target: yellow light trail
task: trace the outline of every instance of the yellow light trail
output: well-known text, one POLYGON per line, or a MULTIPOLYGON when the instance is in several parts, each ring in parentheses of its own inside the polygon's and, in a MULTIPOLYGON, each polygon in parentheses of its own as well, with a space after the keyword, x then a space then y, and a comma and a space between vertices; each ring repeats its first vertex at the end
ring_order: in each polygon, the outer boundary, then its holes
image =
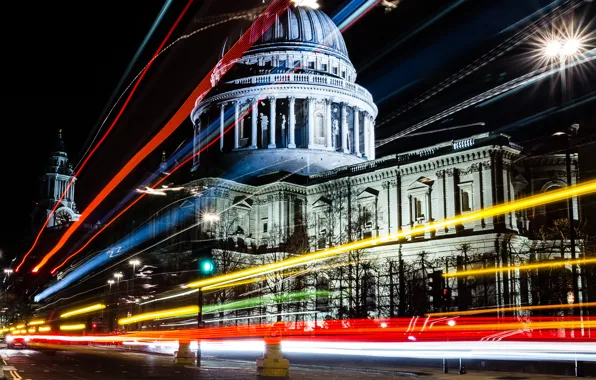
POLYGON ((122 325, 161 318, 183 316, 191 314, 197 314, 199 310, 199 306, 187 306, 183 307, 158 311, 136 315, 131 317, 125 318, 118 320, 118 324, 122 325))
POLYGON ((16 326, 16 329, 21 329, 25 327, 25 324, 20 324, 16 326))
POLYGON ((36 328, 34 327, 32 327, 28 329, 29 334, 30 333, 34 333, 36 330, 36 328))
POLYGON ((46 332, 51 331, 51 327, 49 326, 40 326, 39 328, 39 332, 46 332))
POLYGON ((74 310, 65 313, 60 315, 60 318, 67 318, 76 315, 78 315, 95 311, 105 309, 107 305, 101 304, 96 304, 94 305, 93 305, 74 310))
POLYGON ((565 304, 547 305, 525 306, 482 309, 462 311, 429 313, 426 314, 427 317, 459 316, 463 316, 480 314, 484 314, 496 312, 521 311, 543 310, 556 309, 570 309, 576 307, 588 308, 592 307, 596 307, 596 302, 586 302, 588 303, 565 304))
POLYGON ((32 320, 34 321, 30 321, 29 324, 31 326, 41 325, 45 323, 45 320, 32 320))
POLYGON ((515 266, 495 267, 491 268, 475 269, 466 271, 451 273, 444 273, 442 277, 457 277, 473 275, 488 274, 503 272, 516 269, 523 270, 539 269, 553 267, 557 267, 575 264, 579 265, 596 263, 596 258, 589 259, 562 260, 543 262, 540 263, 515 266))
POLYGON ((540 205, 590 193, 596 192, 596 179, 584 183, 556 190, 491 207, 437 223, 418 227, 406 232, 399 232, 380 237, 366 239, 332 248, 286 259, 274 263, 258 266, 189 283, 186 287, 195 288, 204 288, 208 286, 217 284, 220 288, 238 281, 257 276, 261 276, 265 274, 323 260, 353 250, 362 249, 389 242, 408 236, 421 234, 454 225, 503 214, 540 205))
POLYGON ((86 325, 81 323, 81 324, 64 325, 60 325, 60 329, 61 331, 65 331, 82 330, 86 328, 86 325))

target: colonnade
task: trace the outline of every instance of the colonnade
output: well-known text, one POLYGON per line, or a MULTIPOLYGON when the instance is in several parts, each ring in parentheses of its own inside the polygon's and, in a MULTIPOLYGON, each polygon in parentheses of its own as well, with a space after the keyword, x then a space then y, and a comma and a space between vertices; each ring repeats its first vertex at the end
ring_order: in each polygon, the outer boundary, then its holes
MULTIPOLYGON (((334 146, 333 137, 332 110, 333 99, 327 98, 306 97, 301 99, 306 101, 306 115, 305 124, 307 131, 309 149, 340 151, 347 154, 351 154, 368 159, 375 159, 374 118, 372 114, 355 106, 351 106, 347 103, 340 103, 341 115, 339 119, 340 137, 339 146, 334 146), (316 103, 324 103, 324 144, 319 143, 315 137, 315 113, 316 103), (348 108, 352 108, 354 113, 353 123, 350 127, 348 120, 348 108), (361 151, 360 128, 363 128, 363 151, 361 151), (362 126, 360 122, 360 113, 364 114, 362 126)), ((286 147, 290 149, 296 149, 296 97, 292 96, 281 98, 270 96, 263 100, 252 98, 219 103, 219 132, 220 136, 219 147, 223 152, 225 143, 224 137, 226 120, 225 115, 228 106, 232 106, 234 110, 233 150, 244 149, 274 149, 278 147, 276 143, 277 111, 277 100, 282 99, 287 100, 288 107, 287 122, 287 136, 286 147), (263 136, 263 140, 269 142, 265 147, 258 143, 258 104, 267 100, 269 107, 267 137, 263 136), (240 147, 241 106, 246 104, 249 106, 251 115, 251 129, 249 145, 240 147)), ((200 114, 195 125, 195 150, 198 149, 197 140, 200 130, 200 114)))

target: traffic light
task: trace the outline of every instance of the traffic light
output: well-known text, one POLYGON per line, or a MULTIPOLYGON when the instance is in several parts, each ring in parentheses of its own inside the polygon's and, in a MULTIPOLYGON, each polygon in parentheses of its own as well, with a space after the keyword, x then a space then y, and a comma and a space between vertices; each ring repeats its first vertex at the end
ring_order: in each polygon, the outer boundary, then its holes
POLYGON ((213 260, 209 258, 204 258, 199 260, 199 271, 204 275, 209 275, 213 273, 214 272, 215 266, 213 260))
POLYGON ((428 292, 432 300, 432 304, 435 309, 441 309, 443 305, 445 294, 444 295, 445 287, 445 282, 443 276, 442 277, 443 272, 441 270, 432 272, 429 276, 429 280, 428 285, 430 288, 428 292))

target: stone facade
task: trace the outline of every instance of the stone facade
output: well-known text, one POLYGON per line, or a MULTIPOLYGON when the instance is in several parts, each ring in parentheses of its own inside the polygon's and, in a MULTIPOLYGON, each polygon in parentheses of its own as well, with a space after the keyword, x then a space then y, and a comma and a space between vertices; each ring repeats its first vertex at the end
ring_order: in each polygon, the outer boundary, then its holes
MULTIPOLYGON (((331 318, 421 315, 432 311, 531 304, 539 294, 532 290, 535 276, 510 270, 488 276, 447 280, 445 286, 452 291, 453 303, 439 306, 427 294, 428 276, 435 271, 452 272, 473 268, 499 267, 543 258, 529 252, 537 245, 536 233, 553 215, 545 206, 482 218, 445 228, 431 229, 435 223, 565 185, 565 158, 559 155, 524 159, 521 148, 503 134, 482 134, 375 159, 374 131, 377 109, 369 92, 355 83, 356 75, 340 33, 324 12, 292 6, 239 61, 207 98, 198 100, 192 113, 194 150, 193 172, 197 178, 185 185, 185 201, 174 206, 194 217, 184 223, 186 235, 177 239, 196 242, 195 248, 210 249, 220 273, 275 262, 291 256, 328 249, 364 239, 402 232, 406 237, 390 243, 354 250, 330 259, 257 279, 255 283, 211 294, 211 302, 223 303, 252 293, 278 301, 295 290, 313 295, 293 302, 275 302, 229 315, 222 312, 206 321, 262 322, 276 319, 318 321, 331 318), (424 234, 410 234, 419 226, 429 227, 424 234), (217 139, 219 144, 205 143, 217 139)), ((579 217, 575 200, 575 216, 579 217)))

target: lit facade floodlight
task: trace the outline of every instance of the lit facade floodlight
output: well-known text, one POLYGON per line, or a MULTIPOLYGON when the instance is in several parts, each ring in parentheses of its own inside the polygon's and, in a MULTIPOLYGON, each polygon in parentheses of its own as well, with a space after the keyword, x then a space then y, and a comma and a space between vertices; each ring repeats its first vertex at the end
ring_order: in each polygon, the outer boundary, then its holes
POLYGON ((292 1, 294 4, 294 6, 299 6, 306 7, 314 9, 318 9, 320 6, 317 2, 317 0, 292 0, 292 1))
POLYGON ((211 213, 207 213, 203 215, 203 220, 208 222, 212 222, 219 221, 220 219, 219 215, 211 213))

